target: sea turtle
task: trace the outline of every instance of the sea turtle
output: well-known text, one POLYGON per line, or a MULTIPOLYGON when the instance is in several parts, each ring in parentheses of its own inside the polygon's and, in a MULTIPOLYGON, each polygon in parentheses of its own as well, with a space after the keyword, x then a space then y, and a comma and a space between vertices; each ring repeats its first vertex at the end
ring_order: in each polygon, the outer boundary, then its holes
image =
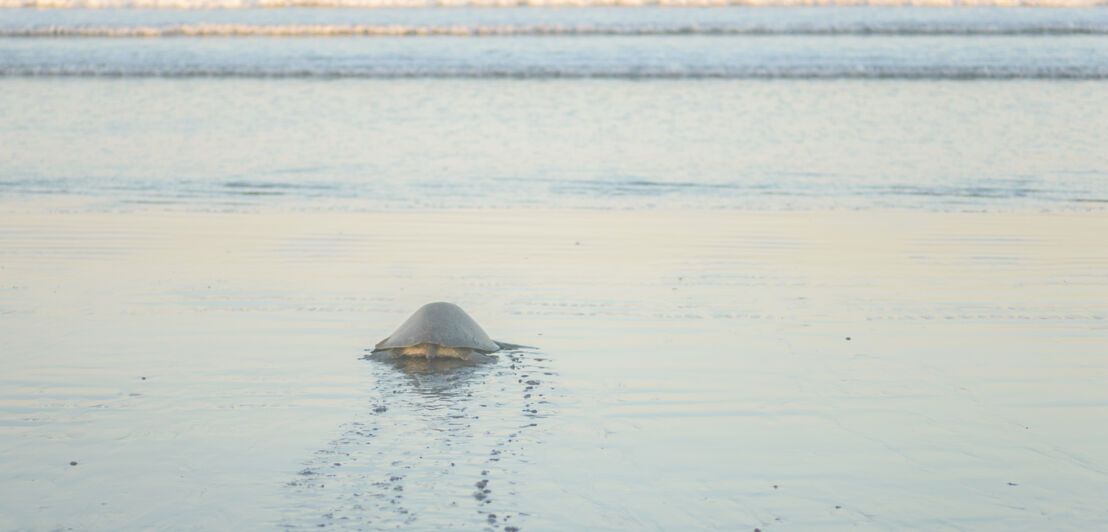
POLYGON ((483 360, 486 355, 500 350, 522 347, 492 340, 478 324, 463 310, 457 305, 446 302, 436 302, 424 305, 410 317, 391 335, 377 344, 372 351, 374 356, 387 358, 404 357, 448 358, 466 360, 483 360))

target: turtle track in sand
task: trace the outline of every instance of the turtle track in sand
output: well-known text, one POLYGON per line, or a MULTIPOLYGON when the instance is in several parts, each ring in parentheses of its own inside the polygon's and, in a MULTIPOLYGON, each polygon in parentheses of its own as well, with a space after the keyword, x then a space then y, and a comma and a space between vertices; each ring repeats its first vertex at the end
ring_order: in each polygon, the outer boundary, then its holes
POLYGON ((529 349, 501 351, 497 363, 439 368, 428 366, 425 361, 408 361, 407 365, 368 361, 375 381, 373 398, 361 418, 346 425, 341 436, 307 460, 302 470, 286 486, 291 505, 279 525, 287 529, 375 530, 401 528, 504 531, 525 530, 528 516, 520 495, 528 488, 519 481, 523 469, 542 466, 529 461, 528 450, 541 444, 543 420, 556 414, 554 374, 544 353, 529 349))

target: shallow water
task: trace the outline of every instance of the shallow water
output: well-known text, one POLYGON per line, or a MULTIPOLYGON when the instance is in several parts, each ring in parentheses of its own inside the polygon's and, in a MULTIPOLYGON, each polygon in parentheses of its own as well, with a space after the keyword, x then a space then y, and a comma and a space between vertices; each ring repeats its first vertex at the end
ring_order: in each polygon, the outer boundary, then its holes
POLYGON ((336 527, 342 529, 519 527, 523 530, 665 528, 843 527, 886 528, 1097 528, 1108 519, 1101 503, 1106 493, 1104 364, 1108 255, 1095 243, 1106 228, 1101 214, 967 214, 908 211, 761 213, 725 211, 425 211, 376 213, 261 213, 3 214, 3 398, 3 528, 55 529, 336 527), (460 302, 497 339, 537 346, 484 366, 443 373, 397 369, 361 357, 423 302, 438 299, 460 302))
POLYGON ((0 138, 5 158, 0 197, 13 204, 70 197, 84 208, 115 210, 165 206, 201 210, 285 209, 346 210, 533 207, 623 209, 661 208, 792 209, 922 208, 935 210, 1100 209, 1108 199, 1108 94, 1100 82, 1006 81, 783 81, 723 80, 630 82, 618 80, 165 80, 5 79, 0 138))

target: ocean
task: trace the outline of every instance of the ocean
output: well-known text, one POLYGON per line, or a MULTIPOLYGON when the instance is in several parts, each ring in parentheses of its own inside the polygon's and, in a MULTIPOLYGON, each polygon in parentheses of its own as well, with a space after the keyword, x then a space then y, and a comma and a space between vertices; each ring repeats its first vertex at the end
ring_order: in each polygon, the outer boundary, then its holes
POLYGON ((1108 7, 1098 0, 869 2, 232 0, 0 0, 0 530, 840 530, 1090 530, 1108 527, 1108 361, 1108 7), (391 365, 364 356, 422 304, 441 299, 461 305, 497 340, 526 345, 479 366, 391 365))
POLYGON ((683 8, 651 7, 483 8, 6 9, 0 19, 0 78, 9 89, 0 106, 7 157, 0 196, 74 195, 114 205, 153 201, 194 206, 308 203, 346 208, 508 206, 623 208, 662 206, 740 208, 914 206, 942 209, 1027 207, 1084 208, 1108 198, 1105 102, 1102 81, 1108 77, 1108 11, 1097 8, 683 8))

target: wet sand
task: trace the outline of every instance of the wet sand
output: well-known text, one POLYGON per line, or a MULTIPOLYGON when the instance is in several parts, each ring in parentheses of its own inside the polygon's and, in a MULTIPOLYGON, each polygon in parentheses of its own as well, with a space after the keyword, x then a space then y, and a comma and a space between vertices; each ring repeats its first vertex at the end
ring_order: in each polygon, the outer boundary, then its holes
POLYGON ((528 530, 725 529, 1092 529, 1108 525, 1108 424, 1105 349, 1108 333, 1108 218, 1101 213, 868 211, 534 210, 216 213, 142 210, 126 214, 8 204, 0 223, 0 530, 50 530, 391 528, 528 530), (497 340, 536 346, 483 366, 450 370, 392 366, 363 359, 364 352, 422 304, 436 299, 458 302, 497 340))

